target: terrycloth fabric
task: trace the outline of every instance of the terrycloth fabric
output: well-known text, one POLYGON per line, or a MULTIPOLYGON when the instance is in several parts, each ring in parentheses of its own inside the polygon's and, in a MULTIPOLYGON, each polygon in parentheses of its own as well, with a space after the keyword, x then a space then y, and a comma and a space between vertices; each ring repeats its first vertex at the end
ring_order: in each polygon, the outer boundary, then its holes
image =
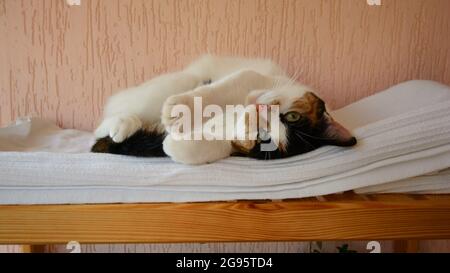
POLYGON ((432 194, 437 194, 450 193, 450 169, 446 169, 444 170, 435 172, 421 176, 405 179, 389 183, 387 183, 371 186, 358 189, 355 190, 356 193, 366 194, 377 193, 398 193, 425 194, 425 193, 432 194))
POLYGON ((405 192, 432 192, 439 193, 450 192, 450 181, 446 169, 450 168, 450 88, 433 82, 423 81, 415 81, 402 84, 334 112, 334 116, 353 131, 359 142, 355 148, 323 147, 307 154, 281 160, 261 161, 244 158, 231 158, 204 166, 187 166, 175 163, 166 158, 145 159, 105 154, 86 153, 94 140, 90 133, 72 130, 60 130, 47 122, 34 119, 0 130, 0 150, 9 152, 0 152, 0 203, 7 204, 93 203, 136 202, 172 202, 250 199, 273 199, 296 198, 328 194, 355 189, 365 192, 377 192, 401 190, 405 192))

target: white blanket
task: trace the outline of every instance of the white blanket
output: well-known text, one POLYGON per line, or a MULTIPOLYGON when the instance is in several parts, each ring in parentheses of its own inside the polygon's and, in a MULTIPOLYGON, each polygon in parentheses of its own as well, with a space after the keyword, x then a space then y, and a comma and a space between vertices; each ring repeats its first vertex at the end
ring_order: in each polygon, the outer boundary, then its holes
POLYGON ((434 82, 424 81, 412 81, 396 86, 350 105, 333 113, 336 118, 353 131, 359 142, 354 148, 324 147, 309 153, 286 159, 265 161, 243 158, 231 158, 203 166, 187 166, 174 163, 167 158, 138 158, 106 154, 87 153, 94 140, 91 133, 74 130, 62 130, 48 122, 37 119, 22 120, 11 126, 0 130, 0 166, 0 204, 100 203, 143 202, 172 202, 250 199, 273 199, 296 198, 321 195, 351 190, 362 192, 450 193, 449 169, 450 165, 450 88, 434 82))

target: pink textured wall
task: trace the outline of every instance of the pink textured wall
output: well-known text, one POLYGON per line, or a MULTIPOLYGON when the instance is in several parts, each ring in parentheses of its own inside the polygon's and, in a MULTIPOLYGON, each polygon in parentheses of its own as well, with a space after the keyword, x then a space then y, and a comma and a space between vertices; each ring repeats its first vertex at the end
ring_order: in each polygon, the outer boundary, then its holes
POLYGON ((450 0, 382 0, 382 7, 369 7, 364 0, 184 0, 83 0, 80 7, 65 6, 65 0, 0 0, 0 124, 5 125, 19 116, 36 115, 54 120, 65 127, 92 129, 100 117, 105 99, 118 89, 137 84, 155 75, 179 68, 203 52, 234 55, 271 57, 292 73, 297 73, 300 80, 317 88, 325 99, 334 107, 339 107, 401 81, 417 78, 437 80, 450 84, 450 0))

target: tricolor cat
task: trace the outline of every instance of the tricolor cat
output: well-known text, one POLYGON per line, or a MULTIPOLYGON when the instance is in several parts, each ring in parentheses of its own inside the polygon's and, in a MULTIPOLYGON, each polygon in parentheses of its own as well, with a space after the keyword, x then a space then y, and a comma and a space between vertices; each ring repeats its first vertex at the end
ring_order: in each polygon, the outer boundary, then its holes
MULTIPOLYGON (((238 155, 261 159, 277 159, 305 153, 325 145, 352 146, 356 144, 356 139, 342 126, 332 119, 326 110, 325 103, 308 87, 295 82, 278 66, 269 60, 261 59, 248 59, 205 55, 179 72, 171 73, 159 76, 139 86, 122 91, 109 98, 104 111, 104 119, 94 133, 98 139, 91 151, 145 157, 170 156, 174 161, 189 164, 201 164, 213 162, 234 155, 238 155), (268 123, 266 134, 263 138, 258 130, 255 139, 212 139, 189 140, 176 138, 171 129, 180 122, 181 117, 173 114, 176 106, 185 105, 190 109, 194 109, 194 98, 201 98, 203 106, 216 105, 223 109, 228 105, 257 106, 253 109, 276 107, 279 111, 277 126, 268 123), (262 145, 269 143, 277 143, 273 150, 262 149, 262 145)), ((206 123, 222 120, 224 116, 214 116, 209 120, 201 119, 206 123)), ((238 124, 239 117, 236 117, 236 131, 249 129, 238 124)))

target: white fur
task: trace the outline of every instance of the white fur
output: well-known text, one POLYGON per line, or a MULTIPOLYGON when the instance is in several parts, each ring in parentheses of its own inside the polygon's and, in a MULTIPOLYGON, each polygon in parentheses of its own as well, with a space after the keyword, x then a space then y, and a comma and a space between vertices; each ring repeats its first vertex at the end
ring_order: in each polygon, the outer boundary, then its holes
MULTIPOLYGON (((248 59, 224 57, 205 55, 182 71, 163 75, 155 78, 139 86, 128 89, 118 93, 109 98, 104 111, 104 119, 95 132, 97 138, 109 136, 118 144, 143 127, 163 125, 167 128, 177 121, 170 115, 174 104, 185 104, 192 108, 193 97, 202 96, 204 105, 213 104, 221 106, 253 103, 268 104, 275 100, 280 102, 280 111, 282 112, 288 109, 291 101, 302 96, 307 91, 312 90, 307 87, 293 83, 279 67, 269 60, 259 59, 248 59), (212 80, 211 84, 204 86, 204 82, 212 80)), ((188 164, 201 164, 215 161, 229 156, 233 151, 231 141, 193 141, 176 141, 169 135, 163 143, 164 151, 175 161, 188 164)), ((284 146, 287 142, 284 126, 280 123, 280 133, 279 140, 284 146)))
POLYGON ((169 156, 176 162, 187 164, 195 165, 209 163, 228 157, 232 153, 233 149, 230 141, 212 140, 211 141, 205 140, 192 140, 188 141, 184 140, 174 140, 169 134, 165 139, 163 143, 163 148, 165 153, 169 156))

